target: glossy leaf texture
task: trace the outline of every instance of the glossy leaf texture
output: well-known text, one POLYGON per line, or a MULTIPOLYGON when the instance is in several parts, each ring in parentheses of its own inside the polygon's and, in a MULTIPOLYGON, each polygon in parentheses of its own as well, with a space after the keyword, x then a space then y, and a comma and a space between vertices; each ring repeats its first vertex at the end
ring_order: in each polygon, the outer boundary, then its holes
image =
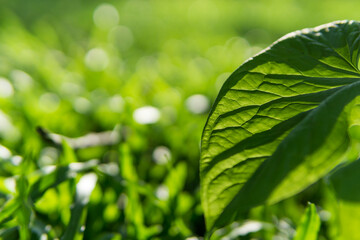
POLYGON ((358 68, 360 41, 360 23, 355 21, 342 21, 324 25, 311 29, 306 29, 288 34, 260 53, 246 62, 235 71, 224 84, 214 104, 204 129, 202 139, 200 168, 202 199, 207 227, 210 231, 228 224, 252 207, 266 203, 271 204, 298 193, 325 175, 348 156, 349 148, 353 146, 348 127, 358 124, 360 113, 356 112, 360 90, 360 73, 358 68))

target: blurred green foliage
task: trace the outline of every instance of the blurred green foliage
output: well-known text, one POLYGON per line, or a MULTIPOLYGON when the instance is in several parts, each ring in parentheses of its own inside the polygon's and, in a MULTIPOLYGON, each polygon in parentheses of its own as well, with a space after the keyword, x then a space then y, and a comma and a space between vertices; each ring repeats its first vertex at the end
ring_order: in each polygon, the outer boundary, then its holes
MULTIPOLYGON (((0 219, 0 237, 6 239, 195 239, 205 236, 205 227, 200 202, 198 169, 200 136, 211 104, 225 79, 244 61, 287 32, 340 19, 358 19, 359 1, 278 0, 274 1, 226 0, 167 1, 163 0, 84 1, 78 0, 47 1, 43 0, 0 0, 0 219), (73 150, 65 141, 61 147, 46 143, 36 132, 36 126, 70 137, 79 137, 88 133, 112 130, 122 132, 122 140, 116 145, 73 150)), ((216 233, 213 238, 237 239, 239 236, 269 239, 274 235, 279 239, 291 238, 306 205, 303 199, 321 199, 324 194, 319 183, 301 195, 273 206, 256 208, 245 217, 252 221, 239 222, 216 233)), ((326 225, 322 225, 321 233, 324 240, 329 234, 326 225)))

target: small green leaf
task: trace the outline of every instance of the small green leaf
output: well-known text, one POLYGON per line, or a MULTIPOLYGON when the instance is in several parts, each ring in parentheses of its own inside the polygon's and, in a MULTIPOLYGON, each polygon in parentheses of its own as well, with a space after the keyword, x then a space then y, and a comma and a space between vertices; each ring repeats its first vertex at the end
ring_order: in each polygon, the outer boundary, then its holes
MULTIPOLYGON (((230 223, 252 207, 266 203, 271 204, 298 193, 325 175, 349 156, 348 151, 353 146, 350 132, 350 126, 359 124, 357 109, 360 103, 360 73, 358 69, 360 42, 360 23, 353 21, 341 21, 288 34, 238 68, 224 84, 214 104, 203 132, 200 167, 202 200, 208 230, 214 230, 230 223)), ((350 156, 354 157, 358 149, 350 156)))
POLYGON ((317 213, 316 208, 314 204, 309 204, 309 205, 306 209, 305 213, 302 218, 301 221, 300 225, 297 227, 296 234, 293 240, 317 240, 318 231, 319 231, 321 223, 319 215, 317 213))

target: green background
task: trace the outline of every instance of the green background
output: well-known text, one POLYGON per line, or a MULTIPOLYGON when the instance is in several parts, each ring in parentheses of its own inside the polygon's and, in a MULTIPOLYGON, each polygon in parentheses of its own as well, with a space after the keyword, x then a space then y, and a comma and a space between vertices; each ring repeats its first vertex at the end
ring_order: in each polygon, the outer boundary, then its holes
MULTIPOLYGON (((0 214, 0 233, 4 239, 33 238, 59 238, 74 228, 76 238, 95 239, 181 239, 204 236, 205 228, 199 192, 199 153, 200 139, 209 109, 224 81, 244 61, 287 33, 337 20, 348 19, 358 20, 360 1, 276 0, 272 1, 228 0, 171 1, 167 0, 89 1, 70 0, 56 1, 34 0, 0 1, 0 205, 3 210, 0 214), (88 133, 119 129, 125 135, 120 144, 72 151, 64 145, 62 150, 44 142, 35 130, 38 125, 50 131, 70 137, 79 137, 88 133), (76 205, 76 184, 85 172, 96 172, 97 183, 86 206, 80 210, 79 226, 69 224, 72 212, 69 207, 76 205), (145 106, 152 106, 160 118, 150 124, 142 124, 134 118, 134 111, 145 106), (74 162, 84 163, 97 159, 96 165, 75 175, 59 169, 74 162), (34 183, 42 181, 47 182, 55 181, 54 187, 42 192, 36 200, 32 193, 40 187, 34 183), (57 177, 46 173, 45 168, 56 165, 58 172, 57 177), (7 207, 14 198, 18 207, 13 211, 7 207), (101 24, 102 18, 109 21, 101 24), (5 209, 11 210, 7 216, 5 209)), ((271 207, 256 208, 243 219, 262 222, 262 229, 252 234, 245 234, 244 238, 270 239, 274 234, 280 239, 287 239, 291 237, 309 200, 319 203, 325 208, 329 202, 321 201, 329 194, 319 183, 298 196, 271 207)), ((331 239, 335 228, 330 227, 333 220, 322 217, 321 239, 331 239)), ((230 232, 242 226, 240 221, 218 233, 219 238, 226 235, 231 240, 239 236, 230 232)))

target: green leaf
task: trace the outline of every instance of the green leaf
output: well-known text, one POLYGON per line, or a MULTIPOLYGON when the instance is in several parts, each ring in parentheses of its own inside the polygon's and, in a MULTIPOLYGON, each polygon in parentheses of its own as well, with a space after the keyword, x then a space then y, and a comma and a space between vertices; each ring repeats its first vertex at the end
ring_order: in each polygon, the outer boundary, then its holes
POLYGON ((30 239, 31 234, 29 229, 31 214, 31 206, 28 200, 28 189, 29 191, 28 183, 29 185, 27 178, 23 175, 22 175, 17 179, 16 184, 17 199, 20 203, 20 206, 17 212, 17 221, 19 225, 20 229, 19 228, 20 239, 22 240, 26 240, 30 239))
POLYGON ((0 224, 1 224, 10 220, 12 220, 11 219, 16 211, 17 211, 20 206, 20 205, 19 201, 15 198, 11 198, 6 202, 5 203, 0 209, 0 224))
POLYGON ((78 172, 81 172, 89 170, 94 167, 98 165, 98 160, 91 160, 86 162, 79 162, 71 163, 67 165, 63 166, 47 166, 41 169, 37 172, 38 178, 31 187, 30 194, 32 201, 36 202, 48 189, 55 187, 67 180, 75 178, 78 172))
POLYGON ((301 221, 300 225, 297 227, 296 234, 293 240, 317 240, 318 231, 319 231, 321 223, 319 215, 317 213, 316 208, 314 204, 309 204, 309 205, 306 209, 305 213, 302 218, 301 221))
POLYGON ((76 186, 76 191, 75 202, 71 210, 71 216, 70 221, 64 235, 61 239, 64 240, 82 239, 80 232, 81 225, 84 220, 84 208, 88 203, 92 192, 95 187, 97 180, 97 175, 94 173, 88 173, 82 177, 79 181, 76 186))
POLYGON ((271 204, 298 193, 325 175, 348 156, 347 151, 352 144, 348 131, 349 126, 358 125, 360 113, 358 109, 360 86, 360 73, 358 69, 360 38, 360 23, 353 21, 341 21, 288 34, 238 68, 224 84, 214 104, 204 129, 202 140, 200 169, 202 192, 202 201, 208 230, 213 230, 228 224, 252 207, 266 203, 271 204))
POLYGON ((184 187, 186 179, 186 173, 187 167, 185 163, 181 162, 172 168, 165 180, 165 184, 167 187, 169 191, 169 198, 172 199, 176 198, 184 187), (176 179, 176 181, 173 180, 176 179))
POLYGON ((135 230, 136 239, 145 239, 146 233, 146 228, 144 223, 144 219, 143 206, 141 203, 140 195, 138 189, 138 177, 129 145, 125 143, 120 146, 119 150, 120 154, 119 163, 121 175, 126 182, 126 190, 125 192, 128 199, 125 210, 125 219, 134 226, 135 230))
POLYGON ((75 153, 74 151, 69 144, 64 138, 62 141, 62 143, 63 153, 61 157, 61 162, 67 164, 74 162, 77 162, 77 158, 75 153))
POLYGON ((339 227, 340 233, 339 239, 356 239, 358 236, 358 230, 360 223, 360 178, 359 174, 360 170, 360 159, 342 168, 335 172, 330 178, 337 200, 337 211, 338 221, 337 226, 339 227))
POLYGON ((0 239, 16 239, 20 236, 18 236, 18 231, 17 227, 10 227, 12 228, 8 228, 0 229, 0 239))

